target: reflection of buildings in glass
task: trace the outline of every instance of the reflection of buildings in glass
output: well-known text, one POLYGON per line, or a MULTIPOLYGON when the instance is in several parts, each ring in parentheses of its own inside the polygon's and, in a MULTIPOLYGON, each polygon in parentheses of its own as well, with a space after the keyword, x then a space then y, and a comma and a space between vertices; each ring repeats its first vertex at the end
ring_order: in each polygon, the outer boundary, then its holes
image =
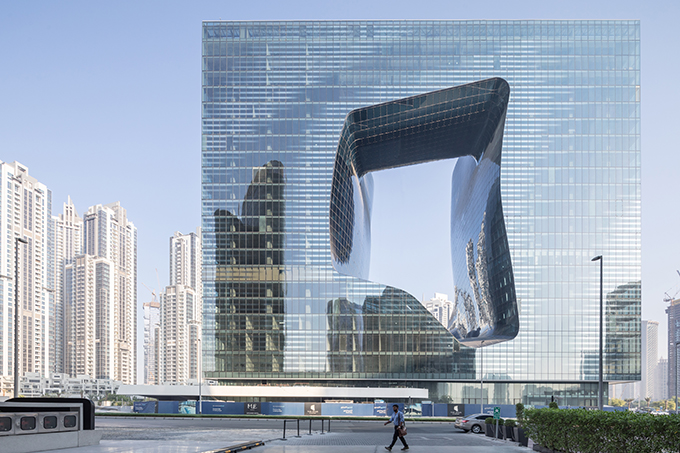
POLYGON ((419 301, 409 294, 396 288, 386 287, 380 296, 366 296, 362 310, 364 317, 364 364, 365 372, 388 377, 392 373, 416 373, 422 375, 438 375, 446 373, 472 377, 471 371, 474 359, 474 350, 469 348, 461 348, 451 335, 441 335, 446 332, 442 325, 434 320, 432 316, 419 301))
MULTIPOLYGON (((546 406, 554 401, 560 406, 582 406, 597 407, 598 395, 598 385, 597 381, 593 383, 577 384, 561 383, 563 384, 529 384, 525 386, 522 392, 521 399, 517 402, 521 402, 525 405, 542 406, 546 406)), ((607 391, 605 388, 605 396, 607 396, 607 391)))
MULTIPOLYGON (((640 315, 641 286, 639 281, 618 286, 615 290, 606 294, 604 303, 604 307, 603 358, 604 367, 603 378, 606 382, 615 381, 632 381, 639 380, 641 371, 640 355, 641 339, 640 330, 641 326, 640 315)), ((582 351, 580 365, 581 379, 598 381, 599 377, 599 352, 596 348, 588 351, 582 351)), ((599 338, 599 298, 598 296, 596 314, 594 318, 597 329, 594 334, 595 338, 599 338)), ((609 391, 605 386, 605 395, 609 391)))
MULTIPOLYGON (((457 313, 445 327, 462 343, 475 347, 510 340, 516 336, 519 326, 513 275, 501 201, 500 169, 503 132, 510 90, 506 81, 498 77, 354 110, 348 114, 339 141, 331 193, 330 216, 330 238, 333 266, 341 273, 364 279, 371 279, 371 235, 381 233, 371 231, 371 220, 373 180, 371 172, 441 160, 458 158, 451 181, 451 214, 450 237, 430 238, 443 244, 450 243, 454 283, 456 287, 454 306, 457 313)), ((404 266, 417 267, 420 263, 404 262, 404 266)))
POLYGON ((284 276, 283 263, 285 201, 284 196, 285 181, 283 165, 277 161, 270 161, 264 166, 254 168, 252 180, 247 190, 239 217, 226 210, 217 210, 214 215, 216 237, 221 246, 217 254, 217 274, 215 284, 218 296, 215 316, 216 328, 215 338, 217 349, 215 356, 216 366, 220 369, 232 372, 275 372, 283 370, 284 335, 283 331, 284 293, 282 281, 284 276))
MULTIPOLYGON (((574 406, 597 402, 597 357, 581 370, 581 356, 598 350, 597 323, 591 319, 599 301, 599 275, 589 259, 601 253, 615 272, 604 271, 605 292, 640 279, 640 29, 638 21, 382 21, 242 22, 216 21, 203 23, 202 182, 205 294, 204 327, 205 367, 208 378, 244 384, 258 379, 272 385, 291 381, 323 386, 331 379, 349 386, 373 386, 388 382, 429 388, 432 394, 459 400, 468 379, 479 379, 480 364, 486 374, 511 376, 509 403, 546 402, 545 392, 558 392, 574 406), (465 347, 451 354, 456 341, 421 305, 397 300, 387 304, 385 286, 338 274, 332 269, 329 247, 329 198, 338 133, 349 110, 464 84, 487 77, 503 77, 513 89, 503 136, 502 200, 509 249, 524 320, 516 340, 488 347, 470 361, 465 347), (242 372, 238 364, 246 354, 227 332, 227 287, 247 281, 226 265, 229 214, 237 217, 235 228, 242 228, 241 206, 253 177, 251 170, 276 159, 286 168, 285 274, 251 280, 285 290, 285 325, 284 372, 242 372), (327 303, 340 298, 362 306, 364 322, 364 372, 329 372, 327 303), (427 347, 418 360, 399 318, 416 319, 429 328, 417 330, 427 347), (603 65, 596 75, 582 69, 594 63, 603 65), (425 316, 415 318, 408 307, 420 306, 425 316), (393 345, 391 337, 408 339, 393 345)), ((467 269, 468 255, 462 254, 458 300, 478 323, 467 269)), ((464 246, 471 240, 475 273, 481 229, 460 238, 464 246)), ((488 267, 489 293, 501 289, 501 271, 497 278, 488 267)), ((495 240, 488 232, 493 211, 486 209, 484 243, 495 240)), ((337 182, 347 196, 351 180, 337 182)), ((500 309, 495 314, 500 325, 508 311, 500 309)), ((363 196, 358 185, 352 187, 355 199, 363 196)), ((394 223, 401 222, 407 214, 397 212, 394 223)), ((355 211, 353 223, 366 211, 355 211)), ((489 400, 496 394, 488 382, 489 400)), ((488 198, 479 198, 478 205, 489 204, 488 198)), ((483 276, 477 275, 481 292, 483 276)))
POLYGON ((593 380, 597 381, 599 378, 599 373, 598 369, 599 365, 599 354, 597 350, 593 350, 591 351, 582 351, 579 365, 580 379, 585 380, 593 380))
POLYGON ((510 388, 512 379, 510 375, 504 374, 495 374, 493 373, 485 375, 485 380, 488 382, 495 382, 495 385, 493 387, 493 392, 492 401, 510 401, 510 388))
POLYGON ((486 344, 496 341, 514 338, 519 328, 519 322, 513 274, 500 196, 500 166, 495 160, 500 160, 500 156, 487 155, 488 159, 475 166, 469 157, 461 159, 454 172, 452 180, 455 188, 456 181, 461 186, 469 184, 467 198, 455 197, 452 207, 452 224, 459 223, 466 226, 452 230, 451 242, 455 287, 454 303, 457 307, 457 314, 449 325, 449 330, 466 345, 479 346, 478 340, 484 340, 486 344), (479 231, 474 242, 475 226, 470 233, 470 216, 479 218, 479 231), (478 199, 486 199, 486 204, 478 203, 478 199), (455 253, 464 248, 465 254, 455 253))
POLYGON ((436 293, 433 298, 423 304, 428 311, 444 326, 448 326, 451 317, 453 312, 453 303, 448 300, 448 294, 436 293))
POLYGON ((489 396, 489 385, 482 387, 478 384, 476 385, 467 385, 463 386, 461 393, 461 401, 466 404, 476 403, 478 404, 482 402, 486 403, 490 401, 489 396))
POLYGON ((362 307, 344 298, 338 298, 327 302, 327 325, 328 329, 327 340, 327 350, 328 370, 335 372, 360 372, 364 369, 363 364, 363 337, 364 331, 362 307))
POLYGON ((604 327, 604 381, 628 381, 640 379, 641 369, 640 353, 641 345, 641 309, 640 305, 641 295, 641 282, 637 281, 618 286, 612 291, 606 294, 604 319, 606 320, 604 327))

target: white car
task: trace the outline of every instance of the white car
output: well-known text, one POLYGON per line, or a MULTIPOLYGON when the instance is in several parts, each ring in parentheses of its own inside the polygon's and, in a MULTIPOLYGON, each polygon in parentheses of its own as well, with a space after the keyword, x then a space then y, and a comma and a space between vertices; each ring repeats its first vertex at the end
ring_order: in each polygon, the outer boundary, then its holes
POLYGON ((454 425, 456 428, 464 430, 466 432, 471 431, 476 434, 484 433, 485 429, 485 422, 486 418, 493 417, 493 414, 483 414, 479 413, 462 417, 455 422, 454 425))

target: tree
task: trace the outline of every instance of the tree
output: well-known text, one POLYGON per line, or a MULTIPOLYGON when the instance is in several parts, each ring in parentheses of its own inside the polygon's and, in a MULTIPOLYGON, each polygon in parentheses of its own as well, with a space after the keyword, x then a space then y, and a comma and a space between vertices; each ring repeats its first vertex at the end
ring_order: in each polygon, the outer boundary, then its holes
POLYGON ((118 395, 113 393, 109 393, 104 399, 106 401, 112 401, 112 406, 119 406, 132 405, 132 397, 124 395, 118 395))
POLYGON ((645 401, 647 402, 647 406, 649 409, 651 398, 651 397, 645 397, 645 401))
POLYGON ((629 410, 631 408, 631 404, 634 400, 633 398, 629 398, 624 400, 628 405, 629 410))
POLYGON ((612 398, 608 401, 611 406, 618 407, 623 407, 626 403, 624 400, 616 398, 612 398))

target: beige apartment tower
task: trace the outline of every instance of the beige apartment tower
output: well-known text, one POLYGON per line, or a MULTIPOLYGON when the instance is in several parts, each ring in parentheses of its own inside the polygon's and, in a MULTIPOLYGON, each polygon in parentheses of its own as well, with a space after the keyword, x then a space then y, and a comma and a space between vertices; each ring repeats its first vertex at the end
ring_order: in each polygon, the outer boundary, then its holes
POLYGON ((160 311, 160 333, 159 382, 167 384, 184 384, 199 378, 202 327, 201 329, 202 315, 201 252, 200 229, 195 233, 183 234, 177 231, 170 239, 170 284, 161 296, 160 311))
POLYGON ((52 217, 53 231, 53 258, 51 263, 53 268, 55 295, 55 308, 51 318, 50 327, 50 337, 53 339, 49 346, 50 361, 50 372, 60 374, 66 372, 65 356, 67 347, 66 332, 69 327, 65 311, 65 300, 73 295, 66 294, 64 289, 64 273, 65 267, 73 263, 76 256, 82 254, 82 245, 83 223, 82 219, 77 213, 75 206, 69 196, 68 201, 63 204, 63 212, 57 216, 52 217))
MULTIPOLYGON (((100 274, 101 279, 109 279, 111 295, 101 295, 102 300, 110 296, 110 302, 102 302, 101 307, 111 307, 97 314, 99 325, 106 327, 106 344, 110 344, 111 351, 101 356, 102 370, 109 369, 111 376, 96 376, 102 378, 108 378, 128 384, 136 384, 137 306, 137 230, 133 223, 127 219, 127 211, 116 202, 105 205, 97 205, 90 207, 84 217, 83 254, 109 261, 111 267, 107 276, 100 274), (104 357, 110 357, 111 366, 106 365, 104 357)), ((99 287, 106 287, 106 282, 102 280, 99 287)))
POLYGON ((0 338, 0 395, 9 395, 13 391, 15 328, 15 290, 19 297, 19 374, 36 373, 43 375, 49 373, 50 347, 48 340, 50 318, 53 314, 55 296, 51 276, 49 231, 51 227, 51 192, 45 185, 30 175, 27 167, 17 162, 9 163, 0 161, 0 338), (18 258, 18 288, 15 288, 15 258, 18 258), (18 255, 14 254, 18 246, 18 255), (26 242, 19 242, 17 238, 26 242))

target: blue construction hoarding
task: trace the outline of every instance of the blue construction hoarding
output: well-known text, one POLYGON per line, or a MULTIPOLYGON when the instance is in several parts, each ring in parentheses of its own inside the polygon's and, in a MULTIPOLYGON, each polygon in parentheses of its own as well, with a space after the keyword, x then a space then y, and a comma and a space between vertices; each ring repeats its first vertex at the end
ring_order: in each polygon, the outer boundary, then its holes
MULTIPOLYGON (((301 416, 305 415, 320 416, 364 416, 387 417, 391 416, 393 412, 392 405, 397 404, 400 411, 404 411, 404 403, 383 402, 377 403, 307 403, 285 402, 234 402, 202 401, 202 414, 207 415, 250 415, 301 416)), ((480 412, 480 404, 450 404, 425 402, 425 403, 408 405, 406 417, 416 416, 431 417, 458 417, 480 412)), ((151 401, 149 402, 135 402, 133 410, 138 413, 180 414, 180 402, 174 401, 151 401)), ((502 418, 515 418, 515 405, 501 405, 485 404, 481 412, 492 414, 495 406, 500 406, 502 418)))

